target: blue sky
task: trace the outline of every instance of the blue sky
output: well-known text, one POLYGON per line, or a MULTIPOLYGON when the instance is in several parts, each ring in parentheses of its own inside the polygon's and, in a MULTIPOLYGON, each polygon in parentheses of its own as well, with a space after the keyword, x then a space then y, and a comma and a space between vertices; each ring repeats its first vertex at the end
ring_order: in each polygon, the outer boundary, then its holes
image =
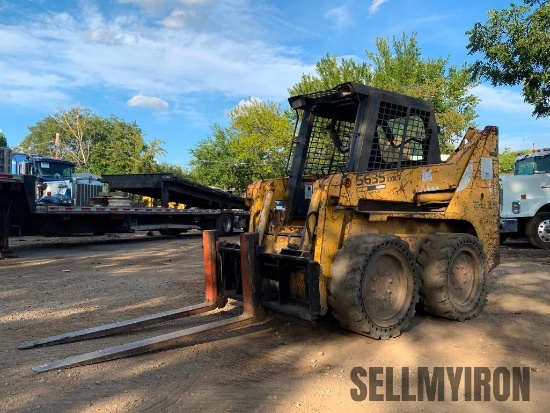
MULTIPOLYGON (((338 1, 316 0, 0 0, 0 129, 7 136, 9 146, 16 146, 28 133, 28 128, 59 109, 80 105, 103 117, 114 115, 129 122, 136 122, 149 140, 162 139, 168 154, 161 160, 187 167, 190 158, 189 149, 208 136, 214 123, 227 125, 227 113, 236 105, 250 97, 280 102, 286 108, 289 88, 298 82, 302 73, 312 72, 317 61, 327 53, 364 60, 366 50, 374 50, 375 38, 415 33, 424 57, 450 57, 450 63, 457 65, 476 60, 466 50, 468 39, 464 32, 471 29, 476 21, 485 22, 488 8, 502 9, 509 6, 509 1, 347 0, 338 1)), ((473 91, 482 99, 477 108, 479 126, 496 125, 500 128, 500 148, 523 149, 550 146, 550 119, 537 119, 531 116, 531 107, 524 103, 518 88, 493 87, 483 83, 473 91)))

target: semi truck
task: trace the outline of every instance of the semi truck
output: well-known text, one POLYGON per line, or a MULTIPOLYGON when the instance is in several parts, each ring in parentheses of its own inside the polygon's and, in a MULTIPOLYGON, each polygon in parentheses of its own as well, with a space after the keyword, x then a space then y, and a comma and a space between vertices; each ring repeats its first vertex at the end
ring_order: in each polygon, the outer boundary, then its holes
POLYGON ((500 177, 501 194, 500 217, 500 226, 501 242, 510 237, 515 238, 526 237, 533 246, 544 249, 550 249, 550 148, 533 150, 532 153, 520 155, 515 159, 513 175, 500 177))
POLYGON ((82 206, 88 205, 90 198, 96 196, 104 190, 104 186, 99 176, 87 173, 75 173, 75 164, 69 161, 61 159, 56 159, 48 156, 20 153, 13 153, 11 157, 11 174, 16 175, 31 175, 36 177, 36 198, 38 203, 45 204, 73 205, 82 206))
POLYGON ((97 234, 156 230, 166 235, 177 235, 190 229, 219 229, 223 235, 231 235, 235 228, 242 228, 247 225, 249 213, 243 198, 234 194, 179 178, 169 174, 113 175, 102 177, 87 173, 75 173, 75 165, 71 162, 42 155, 14 153, 8 148, 0 148, 0 176, 4 177, 0 190, 1 199, 0 208, 4 218, 1 232, 3 251, 8 251, 8 236, 13 235, 62 235, 88 233, 97 234), (161 207, 134 206, 127 194, 114 190, 121 187, 133 189, 132 194, 153 196, 161 200, 161 207), (186 205, 185 209, 168 207, 171 200, 186 205))

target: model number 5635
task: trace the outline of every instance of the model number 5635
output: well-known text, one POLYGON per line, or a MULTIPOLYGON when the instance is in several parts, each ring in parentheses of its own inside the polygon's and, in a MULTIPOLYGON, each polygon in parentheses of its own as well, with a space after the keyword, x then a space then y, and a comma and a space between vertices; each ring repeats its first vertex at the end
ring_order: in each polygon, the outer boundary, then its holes
POLYGON ((385 183, 386 179, 384 175, 380 172, 373 172, 375 173, 361 174, 357 175, 356 180, 356 185, 359 186, 370 185, 374 185, 378 184, 385 183))

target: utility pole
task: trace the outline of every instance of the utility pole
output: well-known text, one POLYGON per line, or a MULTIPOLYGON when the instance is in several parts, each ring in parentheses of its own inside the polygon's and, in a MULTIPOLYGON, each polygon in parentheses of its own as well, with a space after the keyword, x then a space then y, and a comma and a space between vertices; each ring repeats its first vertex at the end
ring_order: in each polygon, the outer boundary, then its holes
POLYGON ((56 159, 60 159, 60 136, 59 132, 57 132, 55 138, 55 155, 56 159))

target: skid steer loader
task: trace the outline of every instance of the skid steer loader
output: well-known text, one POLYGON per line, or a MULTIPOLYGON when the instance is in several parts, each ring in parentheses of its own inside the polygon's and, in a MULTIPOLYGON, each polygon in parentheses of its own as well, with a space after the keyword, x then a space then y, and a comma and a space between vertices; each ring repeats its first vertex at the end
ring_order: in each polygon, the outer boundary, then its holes
MULTIPOLYGON (((261 280, 262 301, 266 308, 310 319, 327 313, 330 308, 343 326, 355 332, 375 338, 389 338, 399 335, 413 316, 419 297, 425 309, 436 315, 460 321, 473 317, 481 311, 486 301, 486 276, 499 262, 499 240, 498 131, 496 127, 468 131, 460 145, 445 163, 441 162, 436 121, 433 107, 425 101, 354 83, 347 83, 330 90, 289 98, 290 105, 301 115, 291 149, 289 177, 257 181, 248 187, 245 197, 251 208, 250 232, 258 234, 259 251, 257 265, 261 280)), ((224 290, 239 289, 239 256, 233 252, 238 246, 220 246, 218 250, 224 290)))
POLYGON ((241 234, 240 245, 218 240, 216 231, 204 231, 206 302, 200 305, 20 344, 20 349, 65 342, 140 328, 146 325, 222 307, 228 297, 243 299, 244 315, 221 322, 79 356, 36 367, 40 371, 101 361, 144 352, 175 344, 194 336, 260 322, 268 309, 310 320, 331 312, 344 328, 379 340, 397 336, 408 326, 419 300, 426 310, 438 316, 461 321, 474 317, 483 309, 487 298, 486 275, 499 263, 498 129, 492 125, 480 130, 470 129, 446 162, 441 161, 434 109, 427 101, 350 82, 329 90, 292 97, 288 101, 298 116, 289 158, 288 177, 262 180, 250 184, 245 194, 251 212, 248 233, 241 234))

